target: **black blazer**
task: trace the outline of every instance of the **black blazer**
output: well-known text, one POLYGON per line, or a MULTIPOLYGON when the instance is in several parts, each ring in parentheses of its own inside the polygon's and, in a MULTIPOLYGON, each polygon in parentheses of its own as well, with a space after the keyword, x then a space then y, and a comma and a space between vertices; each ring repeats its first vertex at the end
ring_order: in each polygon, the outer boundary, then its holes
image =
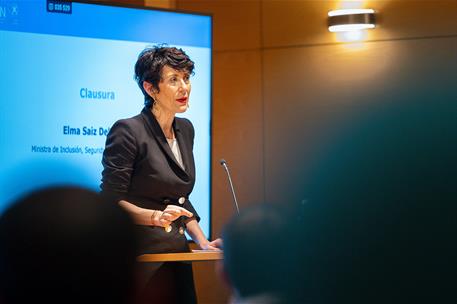
MULTIPOLYGON (((123 199, 142 208, 162 210, 169 204, 179 205, 192 212, 198 221, 199 217, 188 198, 194 186, 195 180, 195 167, 193 154, 194 128, 189 120, 176 117, 173 123, 173 127, 180 150, 185 169, 181 168, 174 156, 159 124, 148 108, 144 108, 140 114, 130 118, 117 121, 111 128, 107 138, 102 160, 103 167, 101 188, 102 193, 113 197, 118 201, 123 199), (181 197, 186 198, 183 206, 178 202, 181 197)), ((140 250, 139 254, 148 253, 175 252, 188 252, 189 248, 185 236, 179 232, 179 226, 184 226, 184 219, 179 219, 173 223, 171 232, 166 232, 163 227, 145 226, 137 226, 141 240, 140 250)))

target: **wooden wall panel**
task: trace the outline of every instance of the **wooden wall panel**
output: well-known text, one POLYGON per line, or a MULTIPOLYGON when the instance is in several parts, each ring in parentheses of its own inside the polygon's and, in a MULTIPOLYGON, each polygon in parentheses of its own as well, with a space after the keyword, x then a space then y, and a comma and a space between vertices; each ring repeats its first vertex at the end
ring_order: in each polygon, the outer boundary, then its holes
POLYGON ((307 44, 326 43, 333 42, 332 34, 328 32, 326 24, 327 23, 326 16, 328 11, 335 6, 335 1, 296 1, 292 0, 276 1, 263 0, 262 3, 262 23, 263 47, 280 47, 293 46, 307 44))
MULTIPOLYGON (((358 1, 362 7, 375 9, 378 13, 378 28, 368 31, 369 35, 367 40, 385 40, 418 37, 457 35, 457 1, 451 0, 409 0, 405 1, 389 0, 381 0, 379 1, 358 1)), ((327 30, 327 11, 344 7, 350 1, 297 1, 291 0, 279 1, 263 0, 262 5, 262 28, 264 47, 284 47, 336 43, 335 35, 327 30)))
POLYGON ((277 49, 265 51, 264 70, 265 144, 265 184, 267 200, 297 203, 306 198, 305 189, 301 188, 307 178, 307 172, 326 144, 338 137, 340 130, 367 110, 381 108, 391 103, 435 102, 457 98, 457 90, 454 83, 457 78, 457 62, 455 58, 457 43, 457 37, 373 42, 364 45, 359 49, 348 49, 343 45, 331 45, 297 48, 277 49))
POLYGON ((233 201, 226 175, 219 163, 220 158, 224 158, 228 163, 232 177, 240 209, 250 203, 262 201, 263 197, 263 130, 261 90, 260 51, 246 51, 244 52, 225 52, 215 53, 214 58, 213 126, 213 181, 212 185, 213 193, 212 197, 213 205, 212 213, 214 237, 219 236, 223 226, 236 211, 233 205, 233 201))
POLYGON ((158 8, 167 9, 174 9, 176 6, 176 0, 144 0, 144 5, 148 7, 158 8))
POLYGON ((420 0, 394 1, 367 1, 373 4, 373 8, 379 10, 379 25, 378 29, 372 31, 372 39, 391 39, 414 38, 441 36, 457 35, 457 1, 451 0, 420 0))
POLYGON ((194 0, 190 1, 186 0, 177 0, 176 4, 178 9, 189 11, 204 13, 209 13, 213 15, 213 25, 214 51, 229 50, 246 50, 260 48, 260 0, 194 0))
POLYGON ((198 301, 199 304, 215 304, 219 303, 222 304, 229 303, 230 292, 226 284, 222 280, 221 276, 217 271, 218 266, 216 264, 221 262, 219 261, 206 261, 204 262, 194 262, 193 265, 194 278, 198 301))

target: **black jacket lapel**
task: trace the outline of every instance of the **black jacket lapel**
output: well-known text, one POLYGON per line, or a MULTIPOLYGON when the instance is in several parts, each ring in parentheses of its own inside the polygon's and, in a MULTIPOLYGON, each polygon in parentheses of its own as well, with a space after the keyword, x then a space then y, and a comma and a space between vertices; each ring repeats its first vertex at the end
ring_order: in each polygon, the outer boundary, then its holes
MULTIPOLYGON (((170 147, 162 130, 159 124, 149 109, 145 107, 142 111, 142 116, 146 124, 150 130, 154 138, 157 142, 163 152, 166 156, 169 162, 173 164, 173 168, 176 174, 185 180, 189 179, 187 172, 180 166, 172 152, 170 147)), ((181 147, 181 143, 185 141, 181 138, 177 138, 180 147, 181 155, 183 158, 183 163, 187 169, 188 161, 187 148, 181 147)), ((173 127, 176 131, 176 118, 173 123, 173 127)), ((180 133, 179 131, 175 134, 180 133)))
POLYGON ((188 174, 193 171, 190 167, 191 162, 190 159, 192 151, 191 143, 187 140, 186 142, 183 132, 179 123, 180 122, 175 119, 174 123, 174 127, 175 133, 179 146, 183 163, 185 168, 186 173, 188 174))

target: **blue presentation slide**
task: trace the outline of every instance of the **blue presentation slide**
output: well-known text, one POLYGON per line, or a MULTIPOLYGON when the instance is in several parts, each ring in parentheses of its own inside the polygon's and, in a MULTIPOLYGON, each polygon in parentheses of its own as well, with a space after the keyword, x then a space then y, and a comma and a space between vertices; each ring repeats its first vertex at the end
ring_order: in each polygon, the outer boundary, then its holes
POLYGON ((190 198, 202 218, 201 224, 205 234, 209 234, 210 182, 210 126, 211 104, 211 20, 209 16, 184 14, 180 13, 59 1, 0 1, 0 65, 1 71, 0 94, 0 133, 1 137, 0 162, 0 212, 21 195, 39 187, 58 184, 75 184, 99 190, 102 169, 101 160, 107 133, 116 120, 136 115, 142 110, 144 98, 133 78, 133 68, 139 53, 147 46, 164 43, 184 49, 195 63, 195 74, 191 79, 190 109, 181 115, 191 120, 196 130, 194 149, 197 179, 194 190, 190 198))

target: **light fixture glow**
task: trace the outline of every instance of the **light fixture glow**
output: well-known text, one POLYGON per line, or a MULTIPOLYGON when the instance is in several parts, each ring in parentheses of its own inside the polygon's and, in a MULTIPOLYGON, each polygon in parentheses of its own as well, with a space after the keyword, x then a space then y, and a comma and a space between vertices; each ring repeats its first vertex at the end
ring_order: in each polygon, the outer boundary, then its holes
POLYGON ((336 16, 344 15, 363 14, 374 14, 374 10, 372 9, 340 9, 342 10, 337 10, 329 11, 328 14, 329 17, 336 16))
POLYGON ((344 24, 342 25, 337 25, 329 26, 329 28, 328 28, 330 32, 336 32, 353 31, 367 29, 371 29, 375 28, 375 25, 373 24, 344 24))
POLYGON ((361 30, 358 30, 354 31, 350 31, 338 32, 334 33, 336 34, 337 41, 344 42, 351 42, 345 46, 354 49, 359 48, 363 46, 362 44, 355 42, 360 42, 364 40, 367 36, 367 31, 361 30))
POLYGON ((371 29, 375 28, 375 11, 372 9, 344 9, 342 10, 336 10, 328 12, 328 28, 330 32, 354 31, 355 30, 371 29))

